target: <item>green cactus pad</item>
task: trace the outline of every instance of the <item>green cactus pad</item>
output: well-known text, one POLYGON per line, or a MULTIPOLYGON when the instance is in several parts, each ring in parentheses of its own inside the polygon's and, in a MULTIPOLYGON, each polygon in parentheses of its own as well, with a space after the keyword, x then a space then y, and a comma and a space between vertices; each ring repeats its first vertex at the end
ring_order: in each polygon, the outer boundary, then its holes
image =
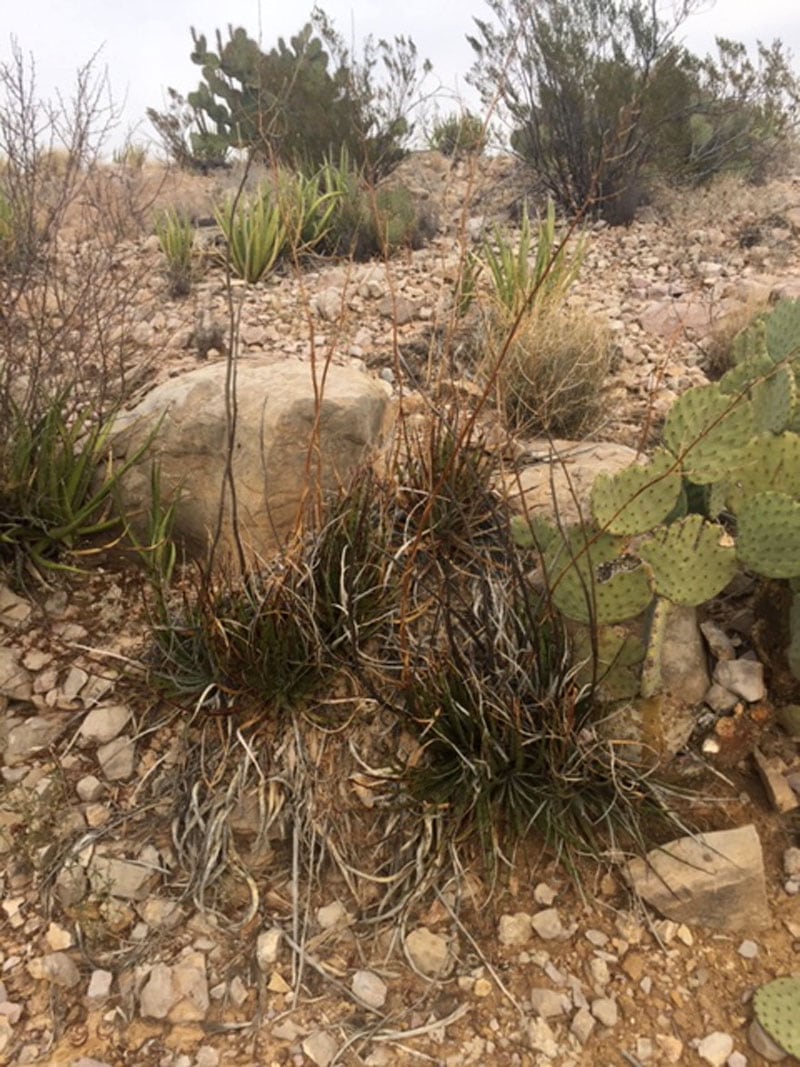
POLYGON ((797 400, 797 388, 794 374, 790 366, 784 364, 766 378, 753 385, 750 392, 755 424, 757 432, 765 432, 780 433, 789 425, 794 416, 797 400))
POLYGON ((714 597, 726 587, 737 570, 736 554, 732 541, 721 526, 705 521, 701 516, 693 514, 679 522, 659 530, 640 546, 639 553, 652 572, 657 594, 667 598, 673 603, 685 606, 696 606, 714 597))
POLYGON ((774 578, 789 578, 800 575, 800 503, 788 494, 779 492, 762 492, 744 498, 737 510, 737 552, 739 559, 744 565, 762 576, 774 578))
POLYGON ((664 441, 672 453, 681 461, 684 473, 697 484, 709 484, 722 479, 739 463, 741 453, 754 435, 754 423, 752 406, 748 399, 728 396, 721 392, 718 384, 690 389, 676 400, 669 412, 664 431, 664 441))
POLYGON ((645 650, 641 640, 621 627, 597 626, 594 649, 592 643, 591 632, 582 626, 575 635, 573 641, 573 650, 576 660, 582 663, 577 675, 578 685, 596 685, 594 695, 605 703, 631 699, 638 695, 640 668, 645 656, 645 650))
POLYGON ((510 524, 512 539, 519 548, 528 549, 536 549, 541 552, 545 551, 549 544, 559 537, 559 530, 553 523, 546 519, 538 516, 530 520, 520 515, 512 516, 510 524))
POLYGON ((767 348, 773 361, 778 362, 800 356, 800 300, 781 300, 772 310, 765 320, 765 333, 767 348))
POLYGON ((763 433, 752 440, 742 455, 740 468, 735 471, 735 476, 725 483, 723 492, 724 504, 736 513, 743 499, 756 493, 771 491, 785 493, 791 496, 800 497, 800 435, 788 431, 779 435, 763 433))
POLYGON ((647 607, 652 598, 649 575, 638 559, 626 553, 627 544, 623 539, 589 529, 577 528, 548 549, 544 562, 554 604, 563 615, 576 621, 601 625, 619 622, 635 617, 647 607))
POLYGON ((735 363, 739 364, 752 359, 758 359, 769 356, 767 342, 766 325, 764 316, 760 316, 734 338, 732 350, 735 363))
POLYGON ((616 474, 600 474, 595 481, 592 490, 592 511, 599 526, 613 534, 628 535, 646 532, 666 519, 678 502, 682 486, 682 478, 674 457, 664 450, 658 450, 647 466, 632 466, 616 474))
POLYGON ((775 370, 775 364, 765 351, 745 358, 739 362, 721 378, 718 384, 721 392, 727 396, 734 396, 745 391, 752 384, 775 370))
POLYGON ((790 1055, 800 1058, 800 977, 781 977, 762 986, 756 990, 753 1000, 755 1016, 762 1027, 777 1044, 790 1055))

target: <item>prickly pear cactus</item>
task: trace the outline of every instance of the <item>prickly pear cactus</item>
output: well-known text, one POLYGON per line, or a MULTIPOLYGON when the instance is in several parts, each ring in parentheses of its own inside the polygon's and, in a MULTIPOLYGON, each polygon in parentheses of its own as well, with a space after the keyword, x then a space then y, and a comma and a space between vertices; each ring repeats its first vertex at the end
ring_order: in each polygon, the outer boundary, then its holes
POLYGON ((650 579, 640 560, 626 553, 627 543, 622 539, 587 528, 575 528, 550 546, 544 557, 544 565, 553 601, 558 610, 568 618, 580 622, 599 625, 615 623, 633 618, 646 609, 652 599, 650 579))
POLYGON ((751 495, 742 500, 737 510, 737 556, 743 564, 760 575, 772 578, 790 578, 800 575, 800 501, 785 493, 770 491, 751 495))
POLYGON ((758 432, 780 433, 790 425, 794 416, 797 402, 797 388, 795 376, 790 366, 782 365, 774 370, 769 376, 753 385, 750 392, 755 425, 758 432))
POLYGON ((629 535, 644 533, 665 520, 675 508, 681 492, 682 478, 675 457, 665 450, 658 450, 646 466, 633 466, 613 475, 601 473, 596 479, 592 489, 591 506, 596 521, 600 527, 612 534, 629 535))
POLYGON ((774 364, 775 360, 769 357, 767 342, 767 330, 765 316, 760 316, 745 329, 740 332, 734 340, 732 347, 734 361, 738 366, 751 360, 760 360, 764 358, 770 358, 770 363, 774 364))
POLYGON ((706 522, 701 516, 693 514, 678 522, 661 528, 640 546, 639 554, 651 569, 657 595, 683 606, 697 606, 713 598, 727 586, 737 570, 737 560, 733 541, 719 524, 706 522))
POLYGON ((780 1047, 793 1056, 800 1057, 800 977, 781 977, 760 987, 754 994, 754 1007, 755 1017, 766 1032, 780 1047))
POLYGON ((785 432, 781 434, 761 434, 753 439, 743 455, 741 465, 735 472, 735 477, 712 487, 712 495, 720 507, 711 514, 717 514, 725 505, 736 514, 743 499, 758 493, 773 491, 800 498, 800 434, 785 432))
POLYGON ((696 484, 709 484, 724 479, 733 467, 737 467, 745 450, 755 433, 755 426, 752 405, 746 397, 725 395, 718 384, 690 389, 676 400, 669 412, 664 429, 664 441, 667 447, 681 463, 684 474, 696 484))
POLYGON ((514 543, 521 548, 533 548, 543 553, 560 535, 557 527, 546 519, 537 516, 530 520, 518 514, 511 519, 511 532, 514 543))
POLYGON ((734 396, 742 392, 761 378, 768 375, 775 370, 775 364, 765 350, 750 354, 736 363, 719 381, 720 391, 729 396, 734 396))
POLYGON ((781 300, 764 320, 766 346, 772 360, 776 362, 800 357, 800 300, 781 300))

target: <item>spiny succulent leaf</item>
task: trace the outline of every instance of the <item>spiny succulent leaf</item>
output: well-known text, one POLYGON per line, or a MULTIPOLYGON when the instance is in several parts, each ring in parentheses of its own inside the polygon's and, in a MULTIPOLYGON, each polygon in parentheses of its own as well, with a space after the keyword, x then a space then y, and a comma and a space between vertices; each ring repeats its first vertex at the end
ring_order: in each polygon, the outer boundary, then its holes
POLYGON ((800 355, 800 301, 787 299, 779 302, 765 319, 765 333, 767 349, 771 358, 777 363, 800 355))
POLYGON ((664 431, 664 443, 681 462, 685 474, 693 481, 700 484, 709 484, 724 478, 733 466, 738 465, 740 455, 754 434, 753 408, 748 399, 728 396, 722 393, 718 384, 690 389, 676 400, 669 412, 664 431))
POLYGON ((751 385, 775 370, 775 365, 766 352, 764 351, 746 357, 740 361, 720 379, 719 384, 720 391, 727 396, 734 396, 745 391, 751 385))
POLYGON ((753 1000, 755 1016, 760 1024, 770 1037, 783 1049, 792 1056, 800 1057, 800 978, 787 976, 776 979, 757 989, 753 1000))
POLYGON ((725 506, 737 513, 743 499, 757 493, 769 491, 781 492, 796 497, 800 497, 800 434, 785 432, 781 434, 762 434, 754 438, 743 452, 739 469, 724 485, 723 497, 725 506))
POLYGON ((755 494, 744 498, 737 509, 737 554, 743 564, 760 575, 773 578, 790 578, 800 575, 800 503, 787 493, 769 491, 755 494))
POLYGON ((512 539, 519 548, 534 548, 541 552, 545 551, 552 542, 559 537, 558 528, 548 520, 539 516, 535 517, 530 521, 522 515, 512 516, 510 524, 512 539))
POLYGON ((793 418, 797 398, 795 378, 791 368, 786 364, 777 368, 767 377, 753 385, 750 392, 756 430, 762 432, 781 433, 793 418))
POLYGON ((721 526, 706 521, 700 515, 690 515, 683 520, 655 532, 653 536, 640 545, 639 554, 651 569, 657 594, 683 606, 696 606, 711 599, 725 588, 737 570, 736 554, 732 541, 721 526))
POLYGON ((579 526, 547 550, 544 564, 554 604, 563 615, 580 622, 596 624, 616 623, 635 617, 647 607, 652 598, 649 575, 638 559, 626 553, 627 542, 620 538, 579 526))
POLYGON ((713 519, 718 517, 728 506, 727 501, 731 486, 728 482, 718 482, 710 487, 707 502, 707 509, 709 517, 713 519))
POLYGON ((673 456, 664 449, 657 451, 646 466, 632 466, 613 475, 601 473, 595 481, 592 490, 592 508, 595 519, 599 526, 611 533, 623 535, 631 535, 646 532, 666 519, 675 507, 681 492, 682 478, 673 456))
POLYGON ((760 316, 746 328, 741 331, 734 339, 732 346, 732 351, 735 363, 739 364, 752 359, 759 359, 764 356, 768 356, 766 329, 764 316, 760 316))

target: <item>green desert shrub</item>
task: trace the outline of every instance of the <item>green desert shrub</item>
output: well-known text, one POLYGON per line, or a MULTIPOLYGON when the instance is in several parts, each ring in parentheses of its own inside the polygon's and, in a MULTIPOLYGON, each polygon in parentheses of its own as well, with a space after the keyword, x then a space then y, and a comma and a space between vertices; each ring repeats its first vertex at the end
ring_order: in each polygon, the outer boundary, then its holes
POLYGON ((352 170, 340 176, 341 194, 331 215, 328 230, 320 245, 321 250, 333 255, 350 256, 360 261, 380 256, 389 256, 403 249, 418 249, 436 232, 437 222, 428 208, 417 200, 405 186, 397 184, 374 187, 359 174, 352 170))
POLYGON ((429 137, 430 146, 447 156, 458 157, 466 155, 481 155, 485 150, 488 139, 484 122, 479 116, 466 110, 458 113, 453 113, 435 123, 429 137))
MULTIPOLYGON (((509 123, 511 148, 535 169, 540 180, 562 209, 571 212, 598 212, 613 224, 630 224, 653 171, 690 181, 704 180, 731 167, 758 179, 799 118, 800 83, 780 42, 768 49, 760 45, 754 60, 742 44, 719 39, 716 56, 702 59, 673 43, 676 25, 657 9, 635 0, 566 3, 562 0, 487 0, 493 20, 476 20, 478 32, 470 40, 477 57, 470 77, 487 105, 499 96, 509 123)), ((689 2, 678 13, 678 23, 690 15, 695 5, 689 2)))

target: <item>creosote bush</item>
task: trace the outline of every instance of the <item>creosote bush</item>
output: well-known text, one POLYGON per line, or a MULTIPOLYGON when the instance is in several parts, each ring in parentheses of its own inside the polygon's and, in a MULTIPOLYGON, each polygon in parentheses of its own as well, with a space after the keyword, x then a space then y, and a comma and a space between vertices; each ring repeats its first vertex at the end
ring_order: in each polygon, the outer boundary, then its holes
POLYGON ((638 0, 582 0, 568 4, 560 0, 487 0, 492 20, 475 19, 477 33, 469 39, 477 57, 470 77, 487 105, 499 95, 509 127, 511 148, 534 168, 544 187, 568 213, 591 211, 601 214, 612 224, 630 224, 654 173, 689 183, 703 181, 730 169, 753 180, 761 180, 800 118, 800 84, 782 43, 759 47, 753 59, 742 44, 719 37, 716 56, 698 58, 676 43, 676 33, 700 4, 692 0, 661 8, 638 0))

